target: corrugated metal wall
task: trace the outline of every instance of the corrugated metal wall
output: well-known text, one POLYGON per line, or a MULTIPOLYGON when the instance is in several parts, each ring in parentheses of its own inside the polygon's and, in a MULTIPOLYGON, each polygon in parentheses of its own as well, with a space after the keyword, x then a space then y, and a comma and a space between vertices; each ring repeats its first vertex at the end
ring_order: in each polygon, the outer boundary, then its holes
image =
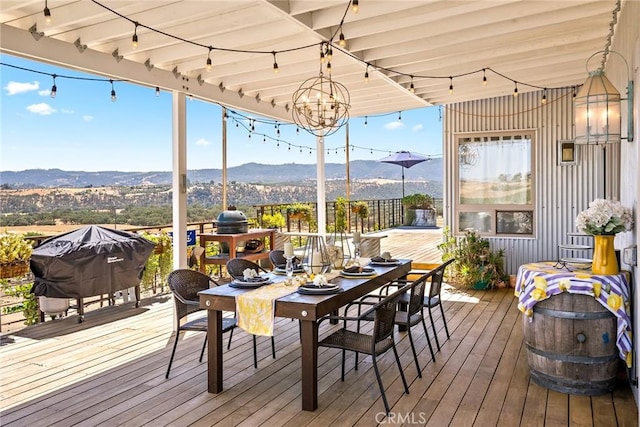
MULTIPOLYGON (((619 199, 619 181, 620 149, 619 144, 576 146, 577 163, 573 165, 559 165, 557 141, 573 139, 573 90, 547 90, 547 103, 542 103, 542 91, 507 96, 448 105, 444 110, 445 208, 445 224, 453 225, 455 215, 454 208, 457 195, 455 172, 458 166, 455 139, 460 133, 476 133, 524 130, 532 130, 535 139, 533 144, 534 174, 535 238, 490 238, 492 248, 506 250, 506 271, 514 275, 521 264, 542 260, 557 260, 559 243, 571 243, 566 233, 575 231, 574 220, 578 213, 587 208, 590 201, 596 198, 619 199)), ((574 254, 580 256, 591 254, 574 254)))

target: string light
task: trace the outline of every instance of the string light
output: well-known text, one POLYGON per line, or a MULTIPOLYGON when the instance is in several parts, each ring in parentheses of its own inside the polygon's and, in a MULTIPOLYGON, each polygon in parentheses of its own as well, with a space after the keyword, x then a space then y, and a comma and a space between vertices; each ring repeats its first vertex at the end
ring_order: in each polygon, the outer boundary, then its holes
POLYGON ((57 77, 55 73, 52 77, 53 79, 53 84, 50 92, 50 96, 51 98, 55 98, 57 94, 56 77, 57 77))
POLYGON ((327 62, 327 64, 326 69, 328 73, 331 73, 332 68, 331 63, 332 62, 327 62))
POLYGON ((486 69, 483 68, 483 80, 482 82, 483 86, 486 86, 487 84, 486 69))
POLYGON ((368 120, 367 116, 365 116, 364 125, 366 128, 368 124, 368 123, 367 119, 368 120))
POLYGON ((113 80, 109 80, 111 84, 111 101, 114 102, 116 101, 117 97, 116 98, 116 93, 114 87, 113 80))
POLYGON ((138 47, 138 41, 137 28, 139 24, 138 22, 134 22, 135 27, 134 28, 134 34, 132 37, 132 45, 134 49, 138 47))
POLYGON ((359 1, 357 0, 352 0, 352 9, 355 14, 357 14, 359 10, 359 1))
MULTIPOLYGON (((210 49, 227 50, 238 53, 259 54, 274 54, 275 52, 267 52, 260 50, 227 49, 220 47, 216 48, 185 39, 145 25, 133 20, 98 2, 93 3, 128 21, 135 25, 134 35, 132 39, 134 46, 137 42, 137 27, 141 26, 164 36, 172 38, 178 41, 188 43, 192 45, 210 49)), ((486 85, 487 81, 486 73, 487 69, 500 76, 515 83, 514 80, 490 68, 484 68, 477 70, 456 75, 448 76, 451 81, 450 88, 450 93, 453 94, 453 86, 452 81, 453 77, 459 77, 477 73, 482 71, 483 75, 483 85, 486 85)), ((390 68, 374 66, 374 69, 409 77, 414 77, 424 79, 443 79, 447 77, 443 76, 416 75, 414 76, 394 70, 390 68)), ((346 46, 346 40, 343 31, 344 17, 337 28, 340 32, 339 37, 338 44, 341 48, 346 46)), ((327 51, 321 54, 321 58, 332 55, 330 43, 322 41, 321 48, 326 44, 327 51)), ((351 0, 348 4, 345 13, 351 8, 355 11, 360 8, 357 0, 351 0)), ((293 51, 307 49, 318 44, 313 42, 313 44, 295 47, 286 51, 293 51)), ((531 84, 519 82, 529 87, 543 90, 543 87, 531 84)), ((365 73, 365 82, 368 76, 368 68, 370 64, 367 62, 367 69, 365 73)), ((566 89, 571 86, 564 86, 553 89, 566 89)), ((357 60, 364 61, 352 55, 348 55, 357 60)), ((45 15, 46 17, 47 4, 45 0, 45 15)), ((275 73, 277 68, 273 66, 275 73)), ((274 56, 274 65, 275 65, 275 54, 274 56)))
POLYGON ((541 102, 542 104, 546 104, 547 98, 547 89, 545 88, 543 92, 543 96, 541 102))
POLYGON ((450 81, 449 92, 450 95, 453 94, 453 77, 451 76, 449 77, 450 81))
POLYGON ((409 89, 411 93, 415 93, 415 87, 413 81, 413 76, 411 76, 411 80, 410 89, 409 89))
POLYGON ((160 89, 161 88, 157 87, 155 89, 155 96, 158 97, 160 96, 160 89))
POLYGON ((402 120, 401 113, 399 110, 398 115, 398 121, 401 122, 402 120))
POLYGON ((341 31, 339 36, 339 40, 338 43, 340 47, 344 47, 346 46, 346 42, 345 37, 342 31, 341 31))
POLYGON ((276 59, 276 52, 274 51, 272 52, 274 60, 273 67, 273 71, 274 73, 278 73, 279 72, 279 68, 276 59))
POLYGON ((518 82, 514 81, 515 86, 514 89, 513 96, 516 97, 518 96, 518 90, 517 83, 518 82))
POLYGON ((52 20, 50 9, 48 7, 48 0, 45 0, 45 6, 43 12, 45 18, 45 22, 48 24, 50 24, 52 20))
POLYGON ((368 74, 369 65, 371 64, 367 63, 366 70, 365 69, 364 79, 365 83, 368 83, 369 81, 369 72, 368 74))
POLYGON ((213 47, 211 46, 209 46, 209 50, 208 55, 206 62, 206 69, 209 73, 212 70, 213 66, 211 57, 211 53, 213 49, 213 47))
POLYGON ((333 51, 330 44, 326 44, 327 49, 327 53, 326 56, 328 61, 331 61, 333 56, 333 51))

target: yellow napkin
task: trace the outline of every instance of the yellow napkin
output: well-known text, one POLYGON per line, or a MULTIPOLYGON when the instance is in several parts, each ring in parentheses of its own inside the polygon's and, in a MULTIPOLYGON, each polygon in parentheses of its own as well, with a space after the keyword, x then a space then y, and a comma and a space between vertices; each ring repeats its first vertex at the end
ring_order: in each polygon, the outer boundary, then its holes
POLYGON ((236 296, 237 323, 239 327, 251 334, 265 336, 273 336, 275 305, 275 300, 281 297, 295 292, 297 287, 287 286, 283 283, 277 283, 275 284, 263 286, 257 289, 236 296))

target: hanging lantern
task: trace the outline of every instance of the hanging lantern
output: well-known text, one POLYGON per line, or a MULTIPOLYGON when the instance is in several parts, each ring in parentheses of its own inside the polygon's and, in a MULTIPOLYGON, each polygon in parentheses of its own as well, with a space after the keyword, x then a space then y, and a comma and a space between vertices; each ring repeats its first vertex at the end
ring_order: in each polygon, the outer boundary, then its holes
POLYGON ((621 98, 619 92, 607 78, 602 70, 597 70, 591 73, 576 96, 574 101, 575 117, 575 144, 589 144, 612 143, 621 142, 621 98))

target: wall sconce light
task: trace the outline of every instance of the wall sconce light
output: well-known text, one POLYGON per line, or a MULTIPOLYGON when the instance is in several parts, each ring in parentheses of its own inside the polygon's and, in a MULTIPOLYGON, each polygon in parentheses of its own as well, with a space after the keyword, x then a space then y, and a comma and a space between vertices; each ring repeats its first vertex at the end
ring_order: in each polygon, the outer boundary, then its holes
POLYGON ((573 165, 577 163, 576 149, 575 144, 573 140, 557 140, 558 148, 558 164, 562 166, 573 165))
MULTIPOLYGON (((602 67, 595 71, 589 73, 589 76, 574 99, 575 125, 575 144, 584 144, 616 143, 626 138, 629 142, 633 142, 633 81, 629 77, 629 69, 628 64, 624 57, 615 51, 609 51, 609 53, 615 53, 621 57, 626 65, 628 82, 627 91, 628 112, 627 116, 628 122, 627 137, 621 137, 621 99, 620 94, 615 87, 606 77, 602 67)), ((587 66, 590 59, 604 51, 600 51, 592 55, 587 61, 587 66)))

